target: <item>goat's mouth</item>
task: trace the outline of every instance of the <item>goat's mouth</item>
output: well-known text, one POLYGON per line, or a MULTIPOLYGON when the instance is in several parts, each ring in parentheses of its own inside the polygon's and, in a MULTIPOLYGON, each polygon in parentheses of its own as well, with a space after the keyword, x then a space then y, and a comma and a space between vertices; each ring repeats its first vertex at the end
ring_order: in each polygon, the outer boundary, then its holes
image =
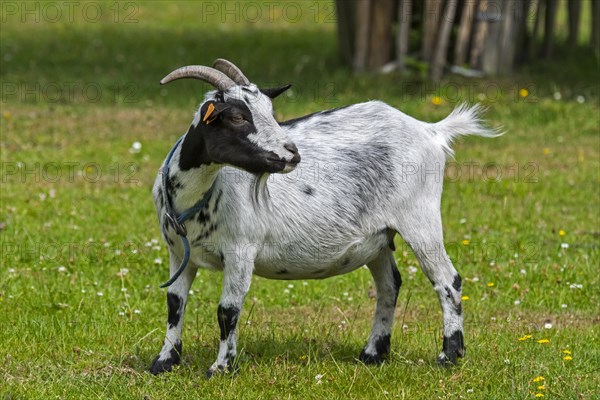
POLYGON ((297 166, 300 161, 295 158, 289 161, 279 158, 273 157, 269 157, 266 159, 269 165, 273 169, 269 172, 276 173, 288 173, 293 171, 297 166))

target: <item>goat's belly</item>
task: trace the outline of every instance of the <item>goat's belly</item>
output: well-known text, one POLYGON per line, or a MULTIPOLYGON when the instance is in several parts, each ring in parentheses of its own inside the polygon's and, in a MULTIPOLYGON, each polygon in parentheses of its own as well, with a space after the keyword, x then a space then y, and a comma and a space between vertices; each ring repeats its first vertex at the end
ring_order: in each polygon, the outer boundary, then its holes
POLYGON ((354 243, 348 243, 332 248, 320 248, 316 246, 297 246, 281 247, 277 249, 263 249, 256 258, 254 273, 259 276, 271 279, 289 280, 304 279, 321 279, 350 272, 364 265, 375 258, 383 248, 388 246, 385 235, 376 235, 354 243))

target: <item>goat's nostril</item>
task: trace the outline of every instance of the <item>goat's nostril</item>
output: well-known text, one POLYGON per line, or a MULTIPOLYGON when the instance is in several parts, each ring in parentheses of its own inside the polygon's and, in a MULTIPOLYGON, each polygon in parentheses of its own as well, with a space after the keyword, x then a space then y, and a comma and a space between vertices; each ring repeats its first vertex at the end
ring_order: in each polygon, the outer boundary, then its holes
POLYGON ((289 151, 295 155, 298 153, 298 150, 295 144, 293 143, 286 143, 284 146, 285 149, 289 151))

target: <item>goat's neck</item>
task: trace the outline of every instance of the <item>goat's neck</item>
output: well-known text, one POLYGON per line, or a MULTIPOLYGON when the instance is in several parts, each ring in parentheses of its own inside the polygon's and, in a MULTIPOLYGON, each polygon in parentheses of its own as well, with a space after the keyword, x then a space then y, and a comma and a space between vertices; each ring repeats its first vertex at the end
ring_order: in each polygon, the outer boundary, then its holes
POLYGON ((207 158, 204 144, 201 138, 190 138, 190 132, 175 151, 169 165, 169 180, 168 189, 176 212, 180 213, 194 206, 206 193, 214 183, 220 170, 224 165, 211 163, 207 158))

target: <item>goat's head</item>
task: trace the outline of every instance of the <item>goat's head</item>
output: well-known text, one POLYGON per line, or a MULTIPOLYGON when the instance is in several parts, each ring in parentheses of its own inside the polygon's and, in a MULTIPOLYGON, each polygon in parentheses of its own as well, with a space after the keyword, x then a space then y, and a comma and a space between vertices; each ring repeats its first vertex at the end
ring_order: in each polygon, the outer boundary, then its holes
POLYGON ((161 84, 184 78, 193 78, 202 80, 214 86, 217 90, 208 92, 198 110, 188 134, 192 135, 203 143, 201 156, 206 157, 210 162, 235 166, 255 174, 270 173, 284 173, 292 171, 300 161, 300 156, 295 145, 288 137, 274 118, 271 100, 288 89, 290 85, 274 89, 260 89, 249 81, 239 69, 227 60, 219 59, 213 64, 213 68, 204 66, 188 66, 177 69, 161 80, 161 84))

